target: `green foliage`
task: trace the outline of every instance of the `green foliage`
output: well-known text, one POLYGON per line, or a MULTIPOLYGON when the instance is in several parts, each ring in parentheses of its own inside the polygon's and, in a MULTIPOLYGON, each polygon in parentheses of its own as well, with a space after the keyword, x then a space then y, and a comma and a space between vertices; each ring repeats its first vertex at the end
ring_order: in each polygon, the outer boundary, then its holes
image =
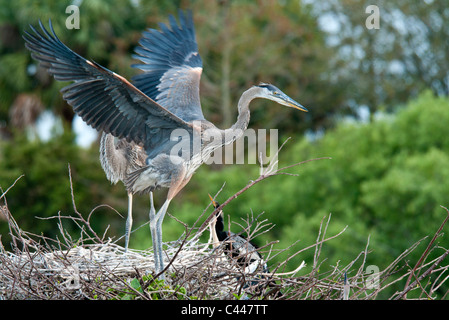
POLYGON ((199 49, 204 61, 204 75, 202 79, 202 101, 206 109, 206 117, 209 110, 214 123, 221 123, 226 127, 235 121, 236 111, 235 106, 240 96, 247 87, 260 82, 274 83, 285 92, 315 112, 306 115, 292 109, 282 110, 282 114, 277 107, 269 108, 267 102, 261 101, 252 110, 251 116, 253 127, 279 128, 284 131, 297 132, 329 125, 332 121, 331 115, 342 111, 342 92, 329 85, 329 77, 324 76, 327 64, 333 54, 325 45, 324 34, 319 28, 316 20, 310 11, 310 7, 300 1, 268 1, 264 2, 246 1, 199 1, 192 3, 195 14, 199 22, 196 27, 199 49), (217 19, 208 19, 211 15, 217 19), (319 90, 323 87, 328 90, 319 90))
POLYGON ((147 18, 155 14, 160 10, 174 9, 172 4, 165 4, 155 1, 146 1, 140 6, 133 5, 130 0, 121 0, 112 2, 103 0, 82 1, 80 5, 80 29, 74 29, 68 30, 65 25, 66 20, 70 15, 65 12, 67 6, 71 5, 72 1, 58 1, 50 0, 42 1, 22 0, 14 1, 0 0, 0 28, 2 35, 0 39, 0 120, 6 120, 9 108, 18 94, 32 91, 42 98, 43 104, 54 111, 57 115, 62 115, 66 125, 70 125, 73 116, 73 112, 64 101, 58 91, 62 87, 60 82, 55 89, 51 83, 55 82, 44 69, 37 68, 35 73, 27 68, 37 65, 24 45, 22 37, 24 30, 29 30, 29 25, 37 26, 40 19, 46 26, 50 18, 59 38, 76 52, 105 66, 130 79, 134 71, 130 66, 132 62, 131 55, 141 33, 147 26, 147 18))
MULTIPOLYGON (((430 93, 425 93, 398 112, 395 117, 387 117, 369 124, 343 124, 316 142, 305 142, 294 145, 289 153, 290 159, 307 159, 324 156, 331 156, 332 160, 312 162, 301 168, 300 177, 278 185, 278 192, 282 194, 288 206, 297 209, 289 211, 288 216, 295 216, 289 232, 281 232, 281 238, 285 245, 305 236, 304 225, 310 224, 316 228, 321 218, 327 213, 332 213, 332 220, 339 230, 345 225, 349 226, 348 231, 335 242, 341 242, 338 250, 323 254, 332 262, 343 259, 342 252, 356 249, 361 250, 369 235, 371 235, 372 263, 384 268, 395 257, 418 240, 435 232, 444 217, 444 211, 438 206, 446 204, 449 185, 448 157, 449 147, 446 141, 448 128, 439 124, 449 121, 447 111, 449 104, 448 99, 434 98, 430 93), (297 237, 292 236, 297 229, 297 237)), ((298 257, 296 264, 303 257, 298 257)))
MULTIPOLYGON (((369 124, 343 123, 316 141, 296 140, 286 145, 280 155, 281 166, 304 160, 329 156, 331 160, 312 161, 289 171, 300 176, 279 176, 270 178, 248 190, 227 206, 224 211, 231 216, 231 220, 237 222, 252 211, 256 214, 265 211, 264 217, 277 226, 269 232, 255 239, 258 244, 280 239, 277 249, 284 248, 299 240, 293 248, 271 261, 274 265, 300 249, 316 242, 321 221, 332 214, 327 236, 335 235, 348 225, 347 230, 337 238, 324 244, 321 257, 328 259, 322 269, 337 263, 349 263, 364 249, 370 236, 368 264, 377 265, 380 269, 385 268, 400 254, 424 237, 433 235, 446 215, 440 205, 447 206, 447 195, 449 191, 449 145, 446 138, 449 133, 445 123, 449 123, 449 99, 434 97, 427 91, 402 109, 396 115, 383 117, 369 124)), ((181 199, 177 200, 171 210, 183 221, 194 221, 194 217, 202 211, 207 201, 207 193, 213 194, 227 182, 217 201, 223 201, 258 176, 258 166, 234 165, 215 172, 211 167, 201 167, 184 192, 184 197, 190 197, 190 192, 204 196, 196 210, 192 208, 192 202, 181 199), (188 202, 188 211, 180 205, 188 202)), ((309 250, 290 260, 287 268, 293 271, 304 259, 309 265, 313 260, 313 250, 309 250)), ((412 264, 417 261, 424 248, 410 255, 412 264)), ((239 232, 239 226, 232 224, 232 231, 239 232)))
POLYGON ((335 82, 332 86, 338 86, 343 90, 350 107, 362 105, 366 106, 373 112, 385 109, 391 110, 400 103, 404 103, 426 89, 431 89, 436 95, 449 96, 447 72, 449 68, 448 58, 449 44, 446 40, 449 35, 449 30, 444 23, 449 17, 449 13, 446 9, 446 3, 439 1, 428 2, 416 0, 380 1, 369 2, 364 0, 336 0, 323 3, 317 1, 313 2, 314 10, 324 29, 328 30, 328 40, 335 53, 328 65, 328 70, 335 82), (366 12, 369 5, 375 5, 379 10, 379 20, 380 24, 378 29, 370 29, 365 26, 366 20, 373 17, 371 12, 366 12))
MULTIPOLYGON (((172 288, 166 284, 164 280, 155 279, 150 275, 143 275, 140 279, 136 278, 130 279, 129 284, 130 288, 125 290, 117 293, 118 299, 123 300, 134 300, 138 299, 140 295, 148 296, 152 300, 158 300, 166 298, 170 295, 173 295, 175 300, 182 300, 186 299, 186 295, 187 293, 185 288, 178 285, 174 288, 172 288)), ((115 289, 109 289, 110 293, 115 289)), ((189 299, 195 299, 195 297, 189 297, 189 299)))
MULTIPOLYGON (((23 135, 16 135, 15 139, 10 141, 2 141, 0 145, 0 186, 4 192, 19 176, 24 175, 7 194, 6 199, 10 210, 21 227, 25 230, 54 237, 59 232, 55 220, 41 220, 36 217, 45 218, 57 216, 59 212, 63 216, 75 216, 72 200, 69 177, 69 163, 72 173, 74 194, 78 211, 87 216, 94 207, 101 204, 115 193, 107 194, 103 188, 108 188, 108 183, 104 176, 98 160, 98 151, 81 150, 74 142, 75 136, 68 130, 46 142, 36 139, 31 141, 23 135)), ((110 219, 105 213, 111 213, 111 209, 98 209, 92 226, 100 231, 105 229, 110 219)), ((4 243, 8 243, 6 223, 0 223, 0 231, 4 243)), ((77 230, 67 219, 64 225, 68 231, 77 230)))
POLYGON ((95 61, 129 79, 140 71, 131 67, 133 53, 142 32, 148 27, 157 28, 159 22, 167 22, 167 14, 176 14, 178 8, 191 9, 194 13, 198 43, 204 66, 201 91, 205 114, 215 118, 213 122, 226 126, 235 119, 236 113, 235 105, 244 89, 261 81, 275 83, 287 93, 308 107, 323 106, 307 118, 303 114, 286 109, 281 116, 276 109, 258 108, 253 112, 253 124, 266 127, 281 127, 285 130, 298 132, 314 126, 319 127, 330 124, 332 115, 342 109, 342 92, 329 86, 329 79, 323 75, 327 62, 333 52, 325 47, 324 34, 319 28, 307 5, 291 1, 283 3, 272 1, 259 4, 251 1, 196 1, 180 2, 141 1, 121 0, 112 2, 104 0, 83 1, 80 5, 80 29, 66 29, 65 22, 69 15, 65 11, 70 1, 47 1, 39 2, 28 0, 9 1, 0 0, 0 29, 4 35, 0 39, 0 118, 6 122, 8 111, 18 93, 32 92, 41 97, 43 104, 59 115, 70 125, 73 113, 64 101, 53 85, 54 80, 41 67, 32 72, 36 63, 25 48, 22 34, 24 30, 29 30, 29 24, 36 26, 40 19, 46 26, 50 18, 59 38, 72 49, 84 57, 95 61), (329 89, 318 93, 316 89, 324 86, 329 89), (293 93, 301 87, 301 94, 293 93))
POLYGON ((56 215, 59 211, 66 212, 70 210, 70 194, 66 192, 69 187, 66 162, 60 160, 69 157, 76 160, 76 147, 72 144, 73 135, 64 135, 54 139, 46 144, 36 141, 29 141, 24 137, 20 136, 10 143, 2 143, 2 151, 0 176, 1 185, 4 190, 23 174, 24 176, 11 191, 7 197, 9 208, 21 218, 26 218, 22 227, 26 228, 33 226, 44 232, 48 230, 47 222, 38 222, 30 217, 56 215))

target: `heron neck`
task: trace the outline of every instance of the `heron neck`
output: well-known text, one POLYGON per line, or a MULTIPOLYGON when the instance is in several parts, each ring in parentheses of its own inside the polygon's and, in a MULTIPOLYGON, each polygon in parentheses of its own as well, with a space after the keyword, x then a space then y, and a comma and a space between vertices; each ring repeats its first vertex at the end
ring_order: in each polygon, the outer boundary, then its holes
POLYGON ((233 142, 241 137, 248 126, 250 120, 250 116, 249 105, 252 100, 258 97, 259 88, 254 86, 245 91, 240 98, 238 104, 238 115, 236 123, 229 129, 224 131, 229 131, 230 134, 226 135, 226 145, 233 142))
POLYGON ((228 235, 226 231, 224 231, 224 227, 223 218, 220 213, 220 215, 217 218, 215 229, 217 236, 217 237, 219 241, 223 241, 227 239, 228 237, 228 235))

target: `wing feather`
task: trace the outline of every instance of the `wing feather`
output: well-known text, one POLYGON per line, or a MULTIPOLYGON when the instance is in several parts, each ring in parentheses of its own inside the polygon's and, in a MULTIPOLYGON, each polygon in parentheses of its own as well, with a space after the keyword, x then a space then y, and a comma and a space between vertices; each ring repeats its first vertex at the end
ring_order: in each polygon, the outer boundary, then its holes
POLYGON ((26 42, 26 46, 32 53, 32 57, 40 62, 56 80, 74 82, 61 90, 63 97, 73 108, 76 113, 87 123, 96 129, 144 146, 151 158, 153 150, 169 152, 164 147, 155 143, 160 143, 160 137, 169 137, 172 130, 182 128, 191 134, 192 126, 188 123, 152 99, 121 76, 94 62, 86 59, 74 52, 59 40, 54 31, 50 20, 49 23, 51 33, 39 22, 42 33, 30 25, 31 32, 25 31, 24 38, 26 42))
POLYGON ((200 102, 199 89, 202 70, 202 61, 198 51, 198 46, 196 41, 193 20, 191 12, 184 14, 180 9, 179 14, 179 25, 173 15, 169 15, 169 25, 159 23, 159 30, 149 29, 143 33, 139 42, 140 46, 135 49, 136 54, 132 56, 144 64, 134 64, 133 67, 140 69, 144 72, 132 78, 133 82, 141 91, 185 121, 204 120, 200 102))

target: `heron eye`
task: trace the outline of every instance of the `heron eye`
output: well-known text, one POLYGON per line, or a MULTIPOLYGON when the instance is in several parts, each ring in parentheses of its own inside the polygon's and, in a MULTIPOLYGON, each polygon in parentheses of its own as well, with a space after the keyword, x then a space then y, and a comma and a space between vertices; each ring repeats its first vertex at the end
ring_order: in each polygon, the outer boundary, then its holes
POLYGON ((273 92, 274 95, 278 95, 279 93, 276 91, 273 92))

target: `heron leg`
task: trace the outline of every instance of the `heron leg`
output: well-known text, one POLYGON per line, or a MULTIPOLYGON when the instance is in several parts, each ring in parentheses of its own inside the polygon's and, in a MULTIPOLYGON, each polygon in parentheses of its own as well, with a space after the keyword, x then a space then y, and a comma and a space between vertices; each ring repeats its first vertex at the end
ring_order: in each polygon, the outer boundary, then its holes
POLYGON ((129 244, 129 240, 132 226, 133 221, 132 216, 132 206, 133 196, 131 192, 128 192, 128 214, 126 222, 125 239, 125 253, 127 253, 129 244))
MULTIPOLYGON (((169 205, 171 201, 182 188, 187 184, 191 177, 186 178, 184 168, 182 168, 181 171, 170 187, 168 191, 167 198, 163 205, 155 216, 153 216, 153 220, 150 220, 150 227, 152 230, 152 237, 155 236, 153 239, 153 245, 155 257, 156 273, 161 272, 164 268, 163 256, 162 245, 162 223, 166 213, 169 205)), ((162 275, 162 280, 165 277, 162 275)))
MULTIPOLYGON (((154 220, 150 221, 150 225, 153 225, 155 236, 156 241, 153 241, 154 250, 157 257, 156 262, 157 263, 156 268, 157 273, 161 272, 164 268, 163 254, 162 247, 162 223, 164 218, 171 199, 167 199, 157 214, 154 220)), ((164 278, 162 274, 162 279, 164 278)))
POLYGON ((157 234, 155 226, 156 216, 156 211, 154 205, 153 196, 153 192, 150 192, 150 210, 149 214, 150 224, 150 229, 153 245, 154 256, 156 273, 160 272, 158 271, 159 266, 159 256, 157 253, 157 247, 158 249, 157 240, 157 234))

